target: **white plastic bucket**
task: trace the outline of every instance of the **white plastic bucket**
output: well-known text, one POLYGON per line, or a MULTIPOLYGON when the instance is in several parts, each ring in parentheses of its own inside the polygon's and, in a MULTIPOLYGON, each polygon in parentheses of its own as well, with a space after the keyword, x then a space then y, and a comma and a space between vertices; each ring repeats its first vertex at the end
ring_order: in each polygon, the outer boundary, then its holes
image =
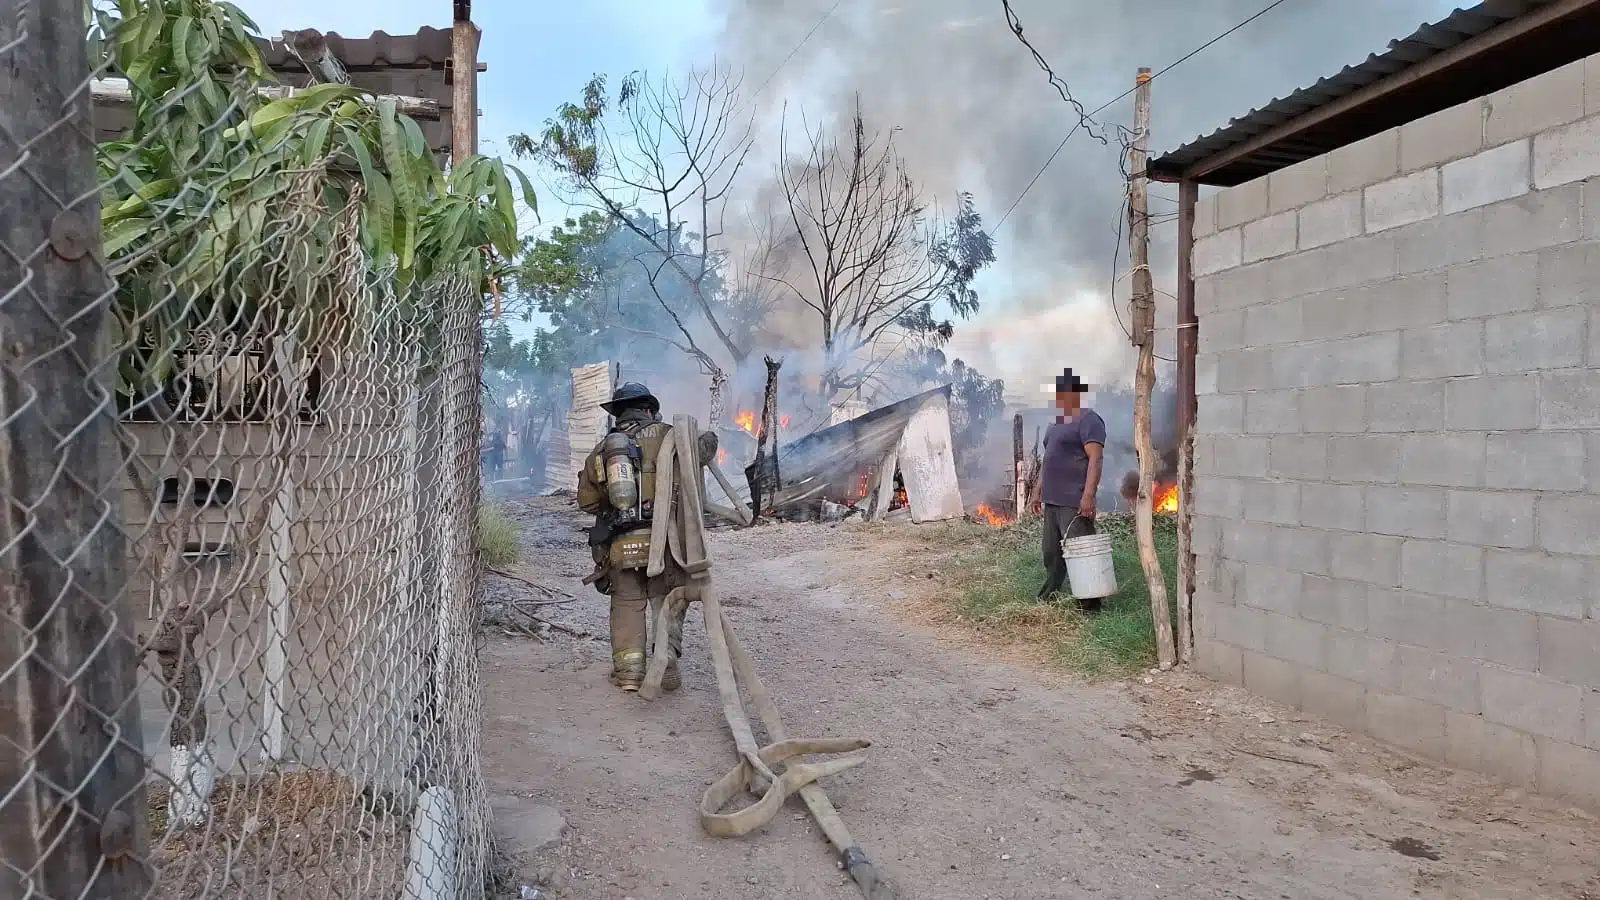
POLYGON ((1079 599, 1099 599, 1115 595, 1118 589, 1113 561, 1111 536, 1106 534, 1092 534, 1062 540, 1062 549, 1072 597, 1079 599))

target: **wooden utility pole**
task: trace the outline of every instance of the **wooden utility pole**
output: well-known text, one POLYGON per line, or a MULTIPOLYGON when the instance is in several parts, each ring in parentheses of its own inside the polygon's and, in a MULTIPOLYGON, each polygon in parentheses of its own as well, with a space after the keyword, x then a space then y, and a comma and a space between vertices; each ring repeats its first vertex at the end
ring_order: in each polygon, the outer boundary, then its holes
POLYGON ((1029 512, 1026 486, 1027 476, 1024 453, 1024 422, 1022 413, 1014 414, 1013 427, 1014 459, 1014 499, 1015 505, 1014 518, 1019 521, 1029 512))
POLYGON ((83 5, 77 0, 0 2, 0 132, 8 137, 0 146, 0 307, 0 502, 7 510, 0 518, 0 798, 0 897, 143 898, 151 890, 145 769, 137 690, 134 621, 121 520, 121 469, 114 397, 116 369, 110 335, 110 280, 102 267, 101 214, 91 131, 83 5))
POLYGON ((1151 410, 1155 376, 1154 345, 1154 291, 1148 252, 1148 187, 1147 167, 1151 109, 1150 68, 1139 68, 1136 83, 1134 137, 1130 151, 1129 214, 1132 273, 1132 342, 1138 349, 1135 390, 1135 445, 1139 463, 1139 485, 1136 507, 1136 528, 1139 553, 1147 583, 1157 641, 1158 663, 1161 669, 1170 669, 1177 661, 1164 573, 1154 546, 1152 492, 1156 463, 1151 430, 1151 410))
POLYGON ((1179 441, 1178 516, 1178 621, 1177 652, 1180 663, 1190 664, 1193 654, 1192 603, 1195 586, 1195 559, 1192 547, 1193 433, 1197 410, 1196 373, 1198 322, 1194 304, 1195 294, 1192 260, 1195 210, 1198 198, 1198 182, 1183 180, 1179 185, 1177 304, 1178 430, 1179 441))
POLYGON ((454 5, 454 22, 452 32, 452 163, 457 166, 478 152, 477 54, 481 32, 471 21, 471 0, 455 0, 454 5))

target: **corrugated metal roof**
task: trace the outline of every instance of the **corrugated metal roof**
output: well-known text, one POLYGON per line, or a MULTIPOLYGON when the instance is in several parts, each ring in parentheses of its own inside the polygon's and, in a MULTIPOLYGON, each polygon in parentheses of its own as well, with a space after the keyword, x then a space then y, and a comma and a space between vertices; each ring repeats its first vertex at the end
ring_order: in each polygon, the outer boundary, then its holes
POLYGON ((1330 120, 1291 138, 1258 148, 1246 157, 1195 175, 1196 168, 1276 127, 1305 116, 1364 89, 1392 79, 1397 81, 1415 67, 1522 17, 1558 4, 1573 7, 1576 15, 1593 12, 1597 4, 1581 0, 1488 0, 1469 9, 1458 9, 1441 21, 1423 25, 1409 36, 1389 42, 1388 50, 1231 120, 1228 125, 1153 160, 1148 169, 1153 177, 1173 180, 1186 175, 1207 184, 1231 185, 1243 182, 1482 95, 1600 51, 1600 29, 1578 27, 1568 18, 1544 30, 1551 34, 1527 35, 1516 48, 1499 48, 1496 59, 1474 60, 1470 79, 1454 69, 1436 75, 1441 83, 1408 85, 1410 96, 1384 102, 1382 110, 1354 109, 1339 113, 1343 121, 1330 120))
MULTIPOLYGON (((428 68, 443 69, 451 57, 451 31, 424 27, 412 35, 391 35, 381 29, 364 38, 347 38, 335 32, 326 33, 325 39, 329 48, 347 69, 355 71, 394 68, 428 68)), ((280 39, 257 38, 257 42, 268 65, 274 69, 298 68, 300 64, 289 52, 288 46, 280 39)))
POLYGON ((947 384, 873 410, 863 415, 811 433, 779 448, 779 462, 783 486, 768 505, 779 506, 810 496, 825 486, 831 499, 847 497, 865 470, 879 464, 900 439, 912 416, 927 403, 937 398, 949 401, 952 386, 947 384))
MULTIPOLYGON (((455 98, 446 78, 445 64, 451 57, 451 32, 426 26, 413 35, 393 36, 379 30, 366 38, 354 39, 331 33, 324 36, 330 50, 339 58, 355 86, 380 94, 393 94, 432 99, 439 102, 440 120, 419 122, 426 139, 442 161, 451 146, 451 117, 455 98)), ((310 81, 305 66, 291 54, 284 40, 256 38, 265 61, 283 83, 302 87, 310 81)), ((131 111, 96 105, 92 111, 97 141, 115 140, 131 123, 131 111)))

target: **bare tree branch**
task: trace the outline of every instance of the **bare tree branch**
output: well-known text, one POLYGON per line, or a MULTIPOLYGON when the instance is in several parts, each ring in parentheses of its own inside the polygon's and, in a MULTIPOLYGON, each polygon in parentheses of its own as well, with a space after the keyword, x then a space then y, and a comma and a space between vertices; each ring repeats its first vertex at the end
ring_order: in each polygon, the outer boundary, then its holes
POLYGON ((861 353, 891 329, 901 329, 937 344, 950 335, 949 326, 933 320, 939 304, 961 317, 976 311, 978 301, 969 284, 976 272, 993 259, 992 242, 964 194, 956 218, 949 222, 934 221, 895 144, 893 134, 869 136, 859 100, 847 135, 800 123, 805 144, 792 150, 787 114, 780 135, 780 159, 776 173, 793 253, 762 268, 760 277, 787 292, 818 316, 825 359, 822 388, 823 400, 868 382, 861 353))
POLYGON ((591 82, 581 106, 568 103, 548 125, 539 141, 521 135, 511 142, 517 153, 539 157, 564 175, 580 202, 607 213, 655 251, 661 260, 648 282, 688 343, 668 341, 709 367, 714 375, 722 371, 715 359, 693 339, 680 298, 665 286, 660 274, 669 270, 684 286, 693 311, 711 333, 714 343, 737 367, 750 356, 749 343, 737 339, 715 285, 724 253, 720 246, 729 192, 751 151, 751 121, 741 108, 738 78, 725 69, 713 68, 676 81, 667 78, 651 81, 636 73, 623 80, 615 100, 616 117, 608 116, 603 78, 591 82))

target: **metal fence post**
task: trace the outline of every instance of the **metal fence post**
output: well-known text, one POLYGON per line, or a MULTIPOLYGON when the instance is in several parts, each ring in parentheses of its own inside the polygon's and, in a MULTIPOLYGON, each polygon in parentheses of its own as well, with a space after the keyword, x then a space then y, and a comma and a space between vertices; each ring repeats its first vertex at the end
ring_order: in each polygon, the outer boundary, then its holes
POLYGON ((110 283, 102 267, 97 183, 93 150, 84 8, 80 0, 0 0, 0 287, 0 666, 0 897, 135 898, 149 891, 147 815, 136 691, 134 625, 126 588, 125 544, 120 529, 121 495, 108 321, 110 283))

